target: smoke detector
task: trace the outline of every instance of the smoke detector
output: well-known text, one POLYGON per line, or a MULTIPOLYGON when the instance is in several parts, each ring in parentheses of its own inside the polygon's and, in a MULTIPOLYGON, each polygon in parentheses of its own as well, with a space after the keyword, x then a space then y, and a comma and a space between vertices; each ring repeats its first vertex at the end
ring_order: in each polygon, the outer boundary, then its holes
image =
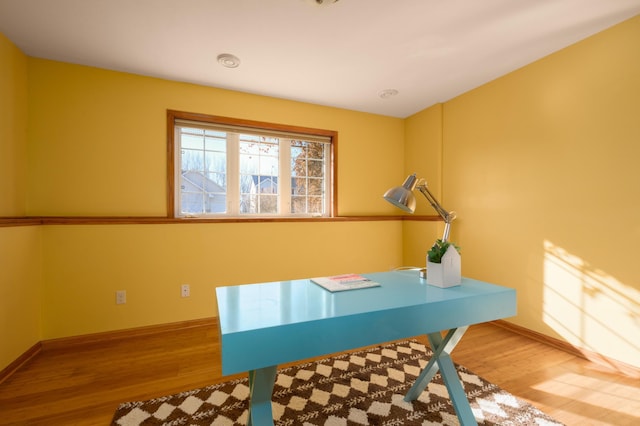
POLYGON ((240 59, 232 54, 224 53, 217 56, 217 61, 223 66, 229 68, 237 68, 240 64, 240 59))
POLYGON ((399 94, 398 90, 394 89, 386 89, 379 92, 378 95, 381 99, 388 99, 395 96, 399 94))

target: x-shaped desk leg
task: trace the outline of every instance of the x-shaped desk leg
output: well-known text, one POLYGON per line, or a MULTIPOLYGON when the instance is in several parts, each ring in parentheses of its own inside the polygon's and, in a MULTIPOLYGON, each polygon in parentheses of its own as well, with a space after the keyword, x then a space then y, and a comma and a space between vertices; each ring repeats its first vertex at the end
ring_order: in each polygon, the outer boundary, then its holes
POLYGON ((456 370, 449 353, 454 349, 469 326, 449 330, 444 339, 440 333, 431 333, 427 335, 431 346, 434 353, 427 365, 416 380, 414 384, 403 399, 408 402, 412 401, 418 398, 438 371, 439 369, 444 382, 461 425, 465 426, 470 425, 477 425, 476 421, 456 370))
POLYGON ((277 370, 277 366, 273 366, 249 371, 249 384, 250 390, 249 409, 248 426, 256 426, 273 425, 272 404, 272 396, 277 370))

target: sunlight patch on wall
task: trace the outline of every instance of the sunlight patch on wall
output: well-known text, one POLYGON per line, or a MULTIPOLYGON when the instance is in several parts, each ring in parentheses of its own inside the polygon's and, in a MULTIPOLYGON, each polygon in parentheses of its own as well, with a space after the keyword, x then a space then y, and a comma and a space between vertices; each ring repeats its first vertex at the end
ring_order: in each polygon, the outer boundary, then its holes
POLYGON ((544 241, 544 293, 543 318, 545 323, 551 327, 571 344, 632 365, 639 365, 640 355, 640 342, 637 337, 640 333, 640 292, 622 283, 603 271, 595 268, 586 261, 549 241, 544 241))

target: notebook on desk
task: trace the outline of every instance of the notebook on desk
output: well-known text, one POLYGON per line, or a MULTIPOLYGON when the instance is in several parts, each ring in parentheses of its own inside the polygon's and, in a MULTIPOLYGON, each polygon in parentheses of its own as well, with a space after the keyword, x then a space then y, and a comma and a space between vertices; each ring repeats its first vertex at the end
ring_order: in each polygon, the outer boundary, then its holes
POLYGON ((371 280, 359 274, 345 274, 342 275, 312 278, 311 281, 331 292, 335 292, 367 288, 376 287, 380 286, 380 283, 371 280))

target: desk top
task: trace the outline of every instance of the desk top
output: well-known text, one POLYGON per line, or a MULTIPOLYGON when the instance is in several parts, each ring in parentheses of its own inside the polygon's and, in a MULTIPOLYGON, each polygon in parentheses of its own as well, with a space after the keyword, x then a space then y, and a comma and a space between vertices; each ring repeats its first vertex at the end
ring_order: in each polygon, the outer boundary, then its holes
POLYGON ((361 274, 382 286, 332 293, 307 279, 223 287, 216 288, 223 357, 223 374, 229 374, 388 341, 513 316, 516 312, 516 295, 513 289, 463 277, 461 286, 442 288, 427 285, 424 279, 419 278, 417 270, 361 274), (238 352, 246 353, 243 360, 238 352))

